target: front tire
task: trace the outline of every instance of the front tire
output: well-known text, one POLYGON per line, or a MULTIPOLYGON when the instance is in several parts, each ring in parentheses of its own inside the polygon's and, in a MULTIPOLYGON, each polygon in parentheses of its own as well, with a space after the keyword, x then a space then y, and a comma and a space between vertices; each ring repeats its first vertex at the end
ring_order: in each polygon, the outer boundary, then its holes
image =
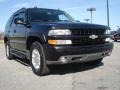
POLYGON ((34 42, 31 47, 30 52, 30 57, 31 65, 33 72, 37 75, 42 76, 48 74, 50 72, 48 66, 46 65, 45 54, 44 56, 44 51, 41 44, 38 42, 34 42))
POLYGON ((7 43, 6 41, 5 46, 6 56, 8 60, 14 59, 14 56, 11 54, 10 49, 11 49, 8 41, 7 43))

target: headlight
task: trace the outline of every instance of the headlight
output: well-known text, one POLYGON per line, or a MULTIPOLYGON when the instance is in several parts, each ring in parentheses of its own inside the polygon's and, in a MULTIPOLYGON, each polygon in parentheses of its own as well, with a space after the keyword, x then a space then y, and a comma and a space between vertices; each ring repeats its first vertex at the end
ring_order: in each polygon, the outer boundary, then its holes
POLYGON ((107 30, 106 29, 105 34, 109 35, 110 34, 110 30, 107 30))
POLYGON ((50 30, 48 34, 48 36, 61 35, 71 35, 71 31, 68 29, 57 29, 53 30, 50 30))
POLYGON ((104 40, 107 42, 113 42, 113 41, 110 37, 111 30, 110 32, 110 30, 106 30, 105 34, 109 36, 109 37, 104 40))
POLYGON ((104 41, 108 42, 112 42, 114 41, 110 38, 106 38, 106 40, 104 41))

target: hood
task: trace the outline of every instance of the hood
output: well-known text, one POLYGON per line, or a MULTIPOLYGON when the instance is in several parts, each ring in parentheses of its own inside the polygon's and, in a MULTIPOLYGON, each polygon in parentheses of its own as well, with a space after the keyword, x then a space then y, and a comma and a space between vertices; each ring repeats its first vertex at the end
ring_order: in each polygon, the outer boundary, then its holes
POLYGON ((108 27, 103 25, 93 24, 84 23, 78 22, 43 22, 45 23, 41 22, 32 22, 32 25, 36 24, 34 25, 38 25, 42 26, 40 25, 44 26, 48 26, 61 29, 63 28, 64 29, 72 29, 77 28, 75 29, 79 28, 83 28, 90 29, 88 28, 93 29, 111 29, 108 27))

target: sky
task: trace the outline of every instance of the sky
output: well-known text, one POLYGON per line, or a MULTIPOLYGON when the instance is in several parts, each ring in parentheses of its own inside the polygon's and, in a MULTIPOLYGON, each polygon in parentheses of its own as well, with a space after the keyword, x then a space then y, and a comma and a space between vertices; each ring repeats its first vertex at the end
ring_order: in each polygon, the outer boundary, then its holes
MULTIPOLYGON (((47 8, 56 9, 60 9, 67 12, 73 17, 77 20, 82 21, 80 22, 85 22, 84 19, 89 18, 90 18, 90 12, 87 11, 87 8, 92 8, 90 7, 96 8, 96 11, 93 12, 93 23, 97 24, 106 25, 107 25, 107 18, 106 9, 107 11, 106 6, 106 0, 0 0, 0 31, 4 31, 5 26, 8 19, 14 12, 23 7, 27 8, 30 7, 36 7, 36 6, 40 8, 47 8)), ((109 0, 110 14, 110 27, 115 30, 118 28, 116 27, 120 25, 120 0, 109 0)))

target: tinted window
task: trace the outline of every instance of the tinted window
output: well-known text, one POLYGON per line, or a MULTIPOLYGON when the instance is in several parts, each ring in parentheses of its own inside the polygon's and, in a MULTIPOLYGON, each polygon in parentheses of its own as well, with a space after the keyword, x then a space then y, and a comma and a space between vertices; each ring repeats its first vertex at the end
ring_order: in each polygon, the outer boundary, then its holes
POLYGON ((19 18, 23 18, 25 22, 25 13, 20 13, 19 16, 19 18))
POLYGON ((59 20, 63 21, 67 20, 68 21, 69 20, 65 15, 62 14, 58 15, 59 19, 59 20))
POLYGON ((12 21, 11 26, 15 26, 16 24, 14 22, 15 19, 19 17, 18 14, 14 16, 12 21))
POLYGON ((58 10, 46 10, 42 9, 44 10, 32 10, 30 16, 31 14, 31 20, 34 21, 74 21, 74 19, 69 15, 62 11, 58 10))

